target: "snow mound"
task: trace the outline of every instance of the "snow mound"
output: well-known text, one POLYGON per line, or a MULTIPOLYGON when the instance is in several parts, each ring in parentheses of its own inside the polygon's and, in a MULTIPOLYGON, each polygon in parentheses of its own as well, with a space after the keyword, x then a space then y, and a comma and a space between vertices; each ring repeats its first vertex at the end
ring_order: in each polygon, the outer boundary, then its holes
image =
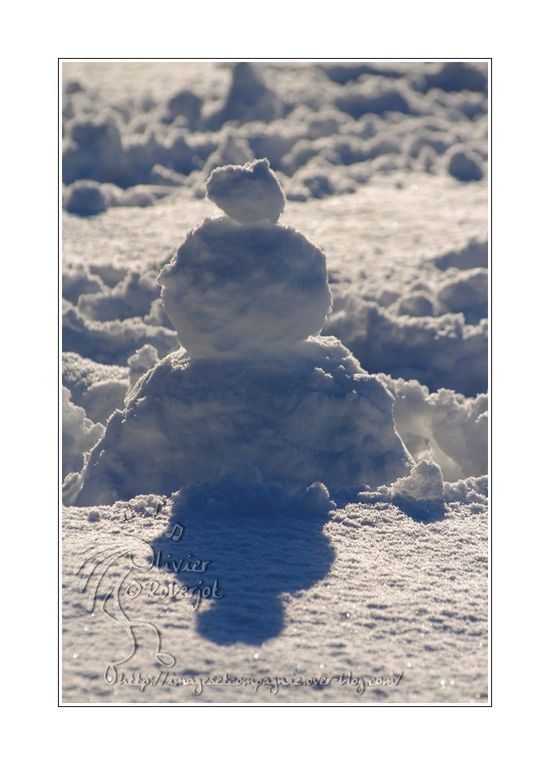
POLYGON ((128 388, 128 371, 125 367, 114 365, 104 365, 82 357, 78 353, 64 352, 62 356, 62 384, 70 390, 72 400, 75 404, 84 408, 88 417, 94 422, 105 422, 115 409, 122 407, 128 388))
POLYGON ((110 115, 97 114, 92 117, 82 116, 71 123, 63 149, 63 183, 69 183, 81 178, 86 178, 98 181, 115 182, 119 181, 124 172, 124 152, 119 125, 110 115))
POLYGON ((276 223, 284 208, 285 202, 284 194, 275 174, 271 171, 269 161, 265 159, 256 160, 242 166, 228 165, 214 169, 207 180, 207 197, 237 222, 248 225, 264 222, 276 223))
POLYGON ((178 117, 185 117, 187 124, 192 128, 196 128, 200 121, 203 105, 203 100, 195 93, 188 89, 183 89, 170 98, 167 105, 169 117, 172 121, 178 117))
POLYGON ((101 184, 95 181, 89 180, 78 180, 69 186, 63 200, 64 208, 67 212, 83 216, 92 216, 104 212, 108 206, 108 201, 105 194, 102 190, 101 184))
POLYGON ((62 464, 63 476, 79 471, 82 467, 84 456, 97 442, 105 431, 102 425, 94 422, 87 418, 85 410, 72 402, 70 392, 67 388, 63 387, 62 415, 63 429, 62 437, 63 441, 62 464))
POLYGON ((440 520, 445 516, 445 495, 443 478, 440 467, 431 460, 425 459, 415 464, 407 475, 395 480, 392 484, 381 486, 375 491, 369 490, 359 493, 358 497, 365 505, 374 504, 392 504, 416 521, 427 523, 440 520))
POLYGON ((160 294, 160 289, 156 281, 156 276, 151 272, 144 272, 133 271, 128 273, 114 288, 102 290, 93 294, 82 295, 77 302, 79 312, 88 319, 99 321, 107 321, 147 315, 152 303, 160 294))
POLYGON ((487 93, 488 77, 483 68, 466 62, 446 62, 439 67, 435 72, 426 74, 420 81, 420 85, 428 89, 433 88, 437 88, 449 92, 456 92, 464 90, 468 91, 487 93))
POLYGON ((350 295, 343 298, 327 323, 326 331, 339 337, 350 348, 360 361, 368 364, 371 371, 385 372, 396 378, 416 379, 433 390, 440 388, 451 388, 469 396, 485 392, 487 388, 488 370, 487 348, 488 344, 488 329, 487 320, 483 319, 476 325, 467 324, 463 313, 434 316, 399 316, 371 301, 365 301, 358 297, 350 295))
POLYGON ((227 165, 240 165, 254 160, 254 155, 246 139, 233 133, 228 133, 220 144, 217 150, 211 154, 204 166, 203 171, 206 177, 210 174, 213 169, 227 165))
POLYGON ((463 247, 457 250, 452 250, 443 254, 433 258, 433 262, 439 269, 444 270, 451 268, 455 268, 465 270, 475 268, 488 268, 488 244, 487 240, 481 241, 477 239, 472 239, 463 247))
POLYGON ((458 148, 451 150, 448 156, 448 162, 447 166, 449 174, 458 180, 464 182, 479 181, 484 177, 484 173, 482 161, 478 154, 471 150, 458 148))
POLYGON ((234 66, 232 72, 232 82, 225 102, 221 109, 210 116, 206 125, 211 129, 217 129, 227 121, 245 122, 255 120, 269 122, 282 116, 284 111, 284 106, 282 101, 274 91, 266 84, 260 66, 249 62, 241 62, 234 66))
POLYGON ((63 266, 62 283, 62 294, 63 298, 73 303, 77 303, 80 295, 89 294, 101 291, 103 287, 103 283, 99 276, 91 273, 90 268, 85 264, 77 263, 63 266))
POLYGON ((452 313, 463 313, 467 322, 471 324, 475 324, 488 315, 488 295, 489 289, 487 268, 478 268, 450 275, 449 279, 444 282, 438 292, 438 298, 442 311, 452 313))
POLYGON ((130 391, 136 383, 146 372, 157 364, 159 360, 158 351, 153 345, 145 344, 132 355, 128 358, 129 374, 129 386, 130 391))
POLYGON ((88 319, 81 314, 78 308, 64 300, 62 316, 63 348, 104 364, 126 365, 128 357, 144 344, 154 345, 161 357, 174 350, 178 345, 175 331, 165 327, 147 324, 142 317, 133 317, 121 320, 99 321, 88 319))
POLYGON ((107 432, 90 457, 84 476, 84 487, 77 504, 98 504, 149 493, 168 494, 188 484, 216 481, 228 463, 238 458, 258 466, 266 483, 276 483, 294 491, 320 480, 330 488, 387 484, 408 471, 413 463, 395 429, 392 411, 393 399, 381 382, 364 372, 346 348, 337 339, 321 337, 305 341, 283 356, 262 359, 189 358, 182 350, 168 356, 143 377, 129 396, 124 412, 115 412, 108 423, 107 432))
POLYGON ((439 463, 446 481, 454 481, 471 476, 486 474, 488 466, 488 397, 483 393, 471 399, 444 388, 430 394, 428 388, 413 380, 393 379, 387 375, 381 374, 377 377, 385 384, 395 398, 394 413, 397 429, 414 459, 421 460, 428 457, 439 463))
POLYGON ((392 486, 393 497, 398 500, 412 502, 434 502, 441 503, 444 497, 443 484, 443 479, 441 470, 437 464, 423 459, 422 461, 416 464, 409 475, 401 478, 394 482, 392 486))

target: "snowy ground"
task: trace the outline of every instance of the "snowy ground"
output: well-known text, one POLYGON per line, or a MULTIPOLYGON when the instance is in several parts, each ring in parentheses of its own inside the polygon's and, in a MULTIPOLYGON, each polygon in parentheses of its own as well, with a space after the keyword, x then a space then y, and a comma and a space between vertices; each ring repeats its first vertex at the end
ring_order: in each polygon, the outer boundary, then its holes
MULTIPOLYGON (((98 604, 90 614, 85 610, 86 596, 78 591, 83 579, 75 573, 91 553, 106 547, 112 550, 120 538, 139 537, 163 552, 163 558, 212 560, 207 572, 178 576, 158 570, 132 572, 125 585, 138 581, 144 590, 132 600, 125 596, 128 613, 157 626, 162 636, 162 649, 177 658, 172 674, 188 677, 208 676, 316 678, 346 674, 375 678, 403 674, 397 686, 366 688, 360 696, 353 686, 334 682, 326 688, 282 687, 276 695, 263 688, 208 685, 196 700, 207 702, 367 703, 372 702, 482 702, 487 700, 486 545, 486 515, 458 506, 439 522, 420 524, 390 505, 351 505, 327 518, 281 514, 269 519, 267 531, 264 523, 244 512, 222 519, 214 513, 185 518, 185 533, 178 544, 161 539, 168 526, 166 516, 155 517, 156 503, 151 503, 150 518, 143 513, 124 521, 122 508, 100 508, 101 521, 88 523, 84 508, 65 510, 64 603, 64 700, 74 702, 194 702, 193 685, 138 688, 104 682, 106 665, 126 657, 131 643, 121 624, 107 618, 98 604), (222 600, 205 600, 196 612, 192 597, 160 598, 162 584, 202 582, 218 582, 222 600), (151 594, 152 581, 161 583, 155 594, 151 594)), ((155 636, 148 627, 138 629, 140 645, 134 659, 119 668, 119 673, 141 672, 144 678, 163 669, 151 659, 155 636)), ((125 558, 120 565, 119 576, 132 570, 125 558)))
MULTIPOLYGON (((171 499, 156 496, 106 507, 64 507, 63 511, 63 698, 64 702, 249 703, 487 702, 487 489, 483 476, 487 471, 487 187, 485 178, 463 183, 448 172, 449 156, 459 145, 474 153, 485 176, 486 99, 476 75, 466 71, 466 89, 438 74, 440 65, 415 65, 342 83, 312 66, 267 67, 264 74, 272 89, 307 109, 298 117, 283 113, 264 122, 244 120, 212 132, 180 122, 175 128, 197 147, 202 165, 227 141, 227 135, 274 152, 279 178, 289 197, 281 222, 295 227, 325 252, 335 307, 326 330, 351 348, 367 371, 379 374, 396 397, 396 426, 412 456, 437 460, 446 482, 441 511, 424 520, 387 494, 334 499, 337 507, 291 513, 282 507, 261 515, 241 506, 228 513, 173 508, 171 499), (225 675, 251 678, 294 677, 294 684, 271 693, 263 686, 211 683, 198 696, 176 679, 225 675), (206 587, 217 579, 222 598, 206 598, 196 611, 189 596, 163 597, 163 585, 195 586, 201 579, 206 587), (157 677, 156 687, 106 683, 105 667, 124 659, 133 644, 137 641, 136 655, 119 666, 118 677, 157 677), (210 563, 204 574, 162 571, 162 561, 189 557, 210 563), (366 688, 335 679, 321 687, 298 686, 296 679, 342 676, 383 678, 366 688), (390 165, 365 156, 364 144, 374 140, 393 140, 390 165), (366 113, 356 118, 334 105, 379 109, 372 88, 398 112, 366 113), (160 631, 163 651, 177 660, 165 669, 151 657, 156 638, 152 625, 160 631), (436 147, 419 163, 413 139, 436 147), (165 537, 179 523, 186 528, 177 543, 165 537), (308 127, 299 152, 293 131, 308 127), (162 559, 147 567, 150 546, 162 559), (439 87, 417 84, 427 73, 439 87), (119 599, 105 597, 122 581, 119 599), (98 581, 97 598, 86 600, 98 581), (408 106, 391 94, 396 87, 408 106)), ((129 384, 178 344, 159 300, 155 276, 191 228, 218 211, 204 198, 204 166, 152 172, 142 150, 128 153, 128 147, 156 130, 154 161, 176 153, 172 123, 162 122, 167 100, 183 86, 194 89, 214 115, 223 103, 231 73, 226 64, 65 64, 64 82, 78 80, 84 91, 74 92, 65 107, 67 134, 75 120, 116 112, 126 152, 124 187, 85 168, 84 148, 68 149, 67 166, 96 184, 107 209, 94 216, 63 212, 63 384, 69 390, 64 406, 64 475, 77 472, 113 410, 122 406, 129 384), (155 104, 142 102, 154 93, 155 104)), ((103 144, 108 169, 113 146, 103 144)))

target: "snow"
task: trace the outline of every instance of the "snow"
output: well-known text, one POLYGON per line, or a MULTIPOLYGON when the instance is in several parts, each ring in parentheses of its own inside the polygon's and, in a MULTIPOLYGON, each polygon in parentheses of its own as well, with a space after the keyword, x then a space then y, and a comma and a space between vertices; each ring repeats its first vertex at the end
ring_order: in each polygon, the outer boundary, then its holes
POLYGON ((241 166, 235 165, 225 165, 214 169, 207 180, 207 197, 235 221, 249 225, 262 222, 276 223, 284 208, 285 197, 277 178, 270 168, 269 161, 264 158, 241 166))
POLYGON ((83 215, 95 215, 105 211, 107 209, 108 203, 102 190, 101 185, 94 181, 86 180, 78 180, 69 186, 65 195, 64 204, 65 208, 68 212, 83 215))
POLYGON ((474 397, 466 397, 451 390, 442 388, 431 394, 427 387, 421 385, 415 380, 393 379, 387 375, 378 375, 395 398, 394 411, 397 430, 414 459, 420 460, 428 455, 437 462, 447 480, 452 481, 470 476, 478 476, 487 474, 488 440, 488 398, 485 393, 474 397))
POLYGON ((256 465, 265 481, 299 489, 319 480, 334 488, 389 482, 408 471, 412 463, 394 428, 391 397, 380 382, 363 372, 357 362, 335 338, 310 339, 286 355, 248 362, 241 359, 189 358, 184 352, 172 353, 143 378, 127 401, 126 410, 113 413, 104 436, 90 455, 78 504, 108 503, 146 493, 170 493, 190 483, 216 480, 227 462, 238 457, 256 465))
POLYGON ((86 415, 85 410, 72 402, 70 391, 64 387, 62 392, 63 398, 62 406, 63 424, 63 450, 62 471, 64 477, 71 473, 75 473, 81 470, 83 462, 83 455, 91 449, 99 440, 104 431, 102 425, 92 422, 86 415))
POLYGON ((157 349, 153 346, 146 344, 140 348, 128 359, 129 371, 129 388, 133 388, 136 383, 147 371, 158 363, 159 359, 157 349))
POLYGON ((461 149, 457 150, 452 149, 448 157, 448 170, 451 175, 457 179, 464 182, 473 181, 478 181, 482 178, 484 173, 481 159, 475 152, 461 149))
POLYGON ((259 120, 268 122, 281 116, 283 112, 283 103, 274 91, 266 84, 260 67, 253 63, 247 62, 242 62, 235 65, 232 70, 232 81, 224 104, 220 110, 211 115, 207 121, 207 126, 213 129, 228 121, 235 121, 243 122, 255 120, 259 120))
MULTIPOLYGON (((170 502, 157 514, 160 497, 150 496, 108 507, 98 507, 100 522, 88 522, 86 508, 64 509, 64 612, 67 616, 63 641, 64 701, 106 703, 374 703, 378 702, 483 703, 487 697, 487 514, 462 503, 450 508, 442 521, 419 523, 390 503, 350 504, 335 510, 268 510, 256 500, 252 512, 248 506, 179 508, 173 516, 170 502), (86 558, 128 543, 128 537, 144 540, 162 553, 161 566, 171 560, 211 560, 207 574, 174 573, 156 566, 131 573, 142 587, 142 595, 124 602, 131 617, 156 625, 162 634, 162 648, 176 658, 176 677, 195 678, 224 676, 258 678, 279 677, 304 678, 348 674, 375 677, 404 672, 398 686, 367 688, 360 696, 350 684, 333 683, 321 689, 300 686, 280 687, 277 693, 225 684, 206 686, 198 697, 192 693, 193 685, 160 685, 144 689, 122 683, 110 685, 104 681, 105 666, 127 655, 129 644, 125 631, 97 607, 86 613, 82 572, 78 573, 86 558), (195 609, 191 597, 159 598, 150 594, 156 583, 193 586, 200 581, 211 583, 218 579, 222 600, 206 599, 195 609), (177 517, 186 527, 179 543, 165 537, 177 517)), ((141 628, 137 656, 118 670, 129 678, 132 672, 158 677, 160 667, 151 656, 156 647, 151 632, 141 628)), ((101 598, 131 569, 126 560, 112 564, 98 594, 101 598)))
POLYGON ((232 355, 271 352, 302 340, 320 331, 325 322, 331 301, 328 285, 324 254, 299 233, 290 227, 270 226, 244 227, 225 218, 209 219, 190 233, 172 261, 162 270, 159 279, 162 286, 162 300, 181 343, 193 356, 232 355))
POLYGON ((72 401, 85 409, 87 415, 92 421, 105 423, 115 409, 122 407, 128 388, 128 372, 127 368, 115 365, 105 365, 97 363, 76 353, 64 352, 62 356, 62 384, 70 390, 72 401))
POLYGON ((167 109, 168 112, 167 119, 173 120, 179 117, 185 117, 188 125, 192 128, 199 124, 203 105, 203 100, 195 93, 191 90, 187 89, 183 89, 168 100, 167 109))
MULTIPOLYGON (((94 63, 64 63, 63 128, 63 276, 64 492, 64 700, 69 701, 240 702, 484 702, 487 691, 487 152, 487 67, 481 64, 371 63, 336 64, 94 63), (217 578, 224 598, 208 597, 195 609, 191 597, 161 601, 148 594, 130 603, 130 618, 158 626, 162 639, 161 653, 145 629, 136 656, 121 669, 158 673, 155 652, 176 657, 175 671, 194 678, 231 673, 237 676, 355 674, 401 677, 397 685, 372 687, 359 697, 349 685, 280 688, 277 694, 227 684, 207 686, 199 698, 181 684, 139 688, 105 682, 105 668, 126 654, 125 632, 99 608, 109 586, 88 614, 79 571, 88 552, 124 548, 128 535, 176 560, 188 556, 212 561, 204 587, 217 578), (255 166, 258 177, 250 196, 246 181, 255 166), (207 178, 217 178, 218 189, 205 195, 207 178), (216 168, 247 163, 236 175, 216 168), (215 218, 214 202, 230 217, 215 218)), ((145 588, 156 580, 191 588, 197 578, 156 566, 134 577, 145 588)), ((118 561, 111 584, 135 569, 127 558, 118 561)))
MULTIPOLYGON (((171 262, 160 271, 161 298, 184 349, 168 356, 140 380, 126 401, 125 410, 113 413, 104 436, 89 455, 82 476, 82 489, 71 499, 81 504, 106 503, 148 493, 168 494, 193 484, 216 480, 224 471, 228 461, 243 460, 257 469, 264 480, 298 491, 320 480, 332 489, 390 482, 407 472, 414 465, 395 429, 391 398, 380 381, 366 374, 350 353, 335 337, 314 337, 324 326, 331 299, 323 254, 295 230, 271 224, 258 226, 268 209, 275 220, 285 199, 266 160, 242 167, 226 166, 213 172, 207 187, 217 189, 216 199, 244 201, 251 225, 242 226, 226 219, 208 219, 190 234, 171 262), (281 195, 273 199, 273 188, 281 195)), ((153 361, 156 350, 149 345, 148 361, 153 361)), ((97 302, 96 294, 82 299, 97 302)))

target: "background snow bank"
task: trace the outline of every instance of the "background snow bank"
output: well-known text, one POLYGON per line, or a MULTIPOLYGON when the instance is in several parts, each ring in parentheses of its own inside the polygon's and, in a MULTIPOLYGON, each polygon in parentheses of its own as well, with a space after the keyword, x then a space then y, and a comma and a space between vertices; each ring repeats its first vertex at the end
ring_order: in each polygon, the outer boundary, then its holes
POLYGON ((63 101, 63 179, 67 186, 64 202, 67 210, 78 215, 95 215, 116 204, 148 204, 175 186, 188 186, 203 196, 202 182, 215 166, 267 157, 275 170, 284 172, 283 186, 292 200, 352 192, 370 176, 415 168, 422 172, 448 175, 460 182, 478 182, 486 174, 487 68, 485 64, 459 64, 460 71, 451 71, 448 64, 405 64, 395 70, 372 65, 220 64, 149 64, 159 75, 152 82, 150 72, 135 64, 64 64, 65 83, 63 101), (121 190, 145 184, 152 187, 131 195, 121 190), (312 161, 320 162, 316 170, 304 168, 312 161), (136 82, 137 71, 144 77, 136 82))
POLYGON ((84 409, 74 404, 71 400, 71 394, 67 388, 63 387, 62 415, 63 429, 62 433, 63 443, 63 453, 62 466, 63 476, 79 471, 82 467, 84 454, 94 446, 103 434, 104 428, 99 424, 95 424, 87 418, 84 409))

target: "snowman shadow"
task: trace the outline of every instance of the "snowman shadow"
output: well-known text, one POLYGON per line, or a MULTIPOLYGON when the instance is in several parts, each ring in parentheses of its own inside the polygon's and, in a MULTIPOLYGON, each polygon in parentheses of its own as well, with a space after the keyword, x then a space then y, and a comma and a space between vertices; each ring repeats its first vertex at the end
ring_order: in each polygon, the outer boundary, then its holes
POLYGON ((255 504, 253 494, 248 493, 244 503, 238 502, 236 497, 224 504, 212 501, 200 507, 175 505, 166 532, 153 542, 159 568, 171 564, 179 585, 188 590, 180 600, 177 607, 194 608, 196 612, 196 629, 201 636, 215 644, 228 645, 239 642, 251 645, 259 645, 279 635, 285 627, 284 599, 289 595, 297 596, 326 577, 334 559, 334 551, 323 529, 328 519, 330 507, 304 508, 299 501, 270 505, 266 492, 260 491, 255 504), (176 543, 168 537, 174 528, 184 530, 180 541, 176 543), (206 570, 191 571, 193 560, 198 570, 208 561, 206 570), (184 564, 176 571, 181 560, 184 564))

